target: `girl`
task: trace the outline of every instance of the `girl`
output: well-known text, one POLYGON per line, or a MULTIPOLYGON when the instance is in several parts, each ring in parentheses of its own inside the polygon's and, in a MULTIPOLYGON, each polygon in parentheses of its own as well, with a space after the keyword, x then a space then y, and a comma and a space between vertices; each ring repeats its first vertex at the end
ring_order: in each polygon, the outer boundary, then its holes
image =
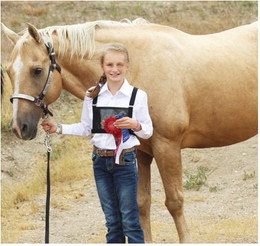
POLYGON ((53 133, 86 136, 93 134, 91 141, 93 145, 93 157, 92 155, 94 173, 96 185, 100 201, 106 220, 106 224, 108 231, 106 237, 108 243, 126 243, 126 236, 129 243, 144 243, 144 237, 139 218, 139 212, 137 202, 137 179, 138 181, 136 154, 136 146, 141 144, 137 137, 146 139, 152 136, 153 131, 152 122, 148 112, 147 95, 145 92, 130 85, 125 77, 129 66, 129 57, 127 49, 121 44, 115 43, 111 43, 104 46, 100 61, 104 73, 96 87, 91 88, 87 91, 83 106, 81 122, 74 124, 58 124, 53 121, 43 121, 41 124, 44 130, 53 133))

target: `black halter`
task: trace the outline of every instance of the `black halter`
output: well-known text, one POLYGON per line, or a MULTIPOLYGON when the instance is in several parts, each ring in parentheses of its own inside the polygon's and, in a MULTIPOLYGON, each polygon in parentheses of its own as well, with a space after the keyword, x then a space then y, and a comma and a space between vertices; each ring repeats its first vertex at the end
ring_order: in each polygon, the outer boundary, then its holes
POLYGON ((13 99, 22 99, 30 101, 34 103, 35 103, 35 105, 43 109, 44 115, 48 115, 49 113, 52 117, 53 116, 52 112, 50 112, 47 105, 45 104, 44 104, 43 100, 46 94, 48 89, 51 82, 52 74, 55 68, 60 74, 61 72, 61 68, 57 63, 55 59, 55 55, 54 48, 51 41, 49 41, 45 43, 45 45, 47 49, 51 63, 49 69, 48 76, 44 86, 43 89, 39 95, 39 96, 36 97, 24 94, 13 94, 10 99, 11 103, 13 103, 13 99))

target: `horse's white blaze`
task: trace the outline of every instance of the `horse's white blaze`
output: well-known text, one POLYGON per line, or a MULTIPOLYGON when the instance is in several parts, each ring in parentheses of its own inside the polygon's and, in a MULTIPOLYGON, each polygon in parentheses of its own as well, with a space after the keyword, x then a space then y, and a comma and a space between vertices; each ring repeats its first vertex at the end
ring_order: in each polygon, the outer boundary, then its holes
MULTIPOLYGON (((22 56, 18 55, 14 63, 13 64, 13 69, 15 73, 15 78, 14 93, 17 94, 19 93, 20 83, 20 76, 21 70, 23 66, 23 61, 22 63, 21 57, 22 56)), ((17 125, 17 120, 18 104, 19 100, 18 99, 14 99, 13 102, 13 124, 16 125, 17 125)))

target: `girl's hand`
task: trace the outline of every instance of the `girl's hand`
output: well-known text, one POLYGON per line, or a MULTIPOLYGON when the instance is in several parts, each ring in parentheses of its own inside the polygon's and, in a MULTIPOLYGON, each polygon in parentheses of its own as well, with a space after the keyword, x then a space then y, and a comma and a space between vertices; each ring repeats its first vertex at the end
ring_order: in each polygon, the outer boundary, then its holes
POLYGON ((139 131, 141 130, 141 126, 139 122, 135 119, 127 117, 124 117, 115 121, 114 126, 120 129, 133 129, 135 131, 139 131))
POLYGON ((45 132, 49 131, 49 133, 55 133, 57 129, 57 123, 55 121, 51 120, 43 120, 41 124, 40 124, 45 132))

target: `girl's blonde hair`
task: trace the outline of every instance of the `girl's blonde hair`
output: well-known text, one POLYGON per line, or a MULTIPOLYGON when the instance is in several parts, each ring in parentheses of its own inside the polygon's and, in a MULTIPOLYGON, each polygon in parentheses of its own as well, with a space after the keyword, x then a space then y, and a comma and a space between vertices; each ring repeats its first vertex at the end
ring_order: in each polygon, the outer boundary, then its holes
MULTIPOLYGON (((104 44, 103 50, 102 48, 100 59, 100 63, 103 64, 105 56, 108 52, 113 51, 119 52, 124 54, 126 60, 128 64, 129 60, 129 56, 127 48, 122 44, 118 43, 109 43, 105 45, 104 44)), ((93 98, 94 98, 98 95, 101 88, 106 82, 107 79, 104 73, 100 78, 100 80, 98 81, 96 86, 89 89, 88 92, 87 96, 93 98)))
POLYGON ((124 45, 120 43, 109 43, 105 45, 104 46, 102 50, 100 60, 101 64, 103 64, 105 55, 109 52, 112 51, 114 51, 119 52, 124 54, 127 62, 129 62, 129 56, 128 51, 124 45))

